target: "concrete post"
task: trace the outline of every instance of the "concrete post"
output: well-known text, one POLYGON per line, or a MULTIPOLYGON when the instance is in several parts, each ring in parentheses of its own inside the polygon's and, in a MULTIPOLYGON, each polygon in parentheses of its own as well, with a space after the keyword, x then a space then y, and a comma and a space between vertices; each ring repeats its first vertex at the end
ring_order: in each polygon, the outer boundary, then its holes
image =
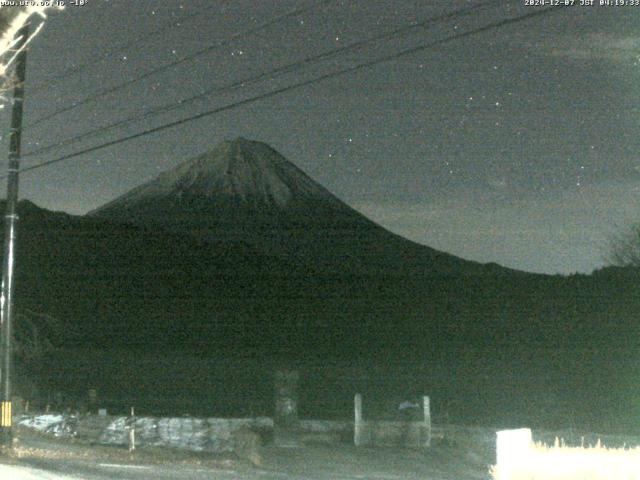
POLYGON ((425 432, 422 443, 424 447, 430 447, 431 441, 431 425, 430 402, 430 398, 427 396, 423 396, 423 401, 424 423, 424 430, 425 432))
POLYGON ((131 452, 135 450, 135 421, 136 423, 134 407, 131 407, 131 414, 129 420, 129 452, 131 452))
POLYGON ((274 440, 277 446, 293 447, 298 446, 297 435, 299 429, 298 406, 298 385, 300 376, 298 370, 288 369, 280 369, 275 372, 274 379, 275 401, 274 424, 274 440))
POLYGON ((355 412, 354 425, 354 446, 361 446, 363 442, 363 429, 362 406, 362 394, 356 393, 354 399, 354 408, 355 412))

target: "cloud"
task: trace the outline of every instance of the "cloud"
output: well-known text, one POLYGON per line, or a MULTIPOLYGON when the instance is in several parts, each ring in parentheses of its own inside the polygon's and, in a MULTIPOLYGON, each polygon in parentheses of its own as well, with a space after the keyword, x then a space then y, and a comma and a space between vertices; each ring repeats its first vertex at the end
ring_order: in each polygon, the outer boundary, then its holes
POLYGON ((572 36, 550 37, 543 45, 543 49, 548 55, 578 60, 597 61, 603 61, 636 65, 640 65, 640 36, 626 36, 602 32, 594 32, 578 36, 572 36))
POLYGON ((637 216, 637 206, 640 194, 634 182, 607 182, 598 185, 535 198, 514 196, 500 200, 493 196, 475 192, 450 198, 418 202, 383 201, 356 203, 355 208, 390 230, 419 243, 469 259, 485 262, 494 262, 517 269, 548 273, 588 272, 601 266, 611 237, 617 229, 639 220, 637 216))
POLYGON ((502 190, 508 187, 508 184, 506 180, 502 178, 491 178, 487 180, 487 184, 491 187, 495 189, 502 190))

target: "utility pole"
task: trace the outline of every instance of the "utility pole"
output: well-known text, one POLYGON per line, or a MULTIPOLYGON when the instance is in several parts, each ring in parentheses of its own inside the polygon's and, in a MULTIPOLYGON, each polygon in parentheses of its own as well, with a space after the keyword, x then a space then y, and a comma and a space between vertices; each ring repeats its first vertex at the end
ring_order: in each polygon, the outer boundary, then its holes
POLYGON ((3 269, 0 299, 0 346, 1 350, 0 381, 0 446, 11 448, 13 443, 12 420, 12 391, 11 387, 13 303, 14 283, 15 249, 19 176, 24 88, 26 65, 26 44, 29 33, 29 27, 26 23, 17 33, 19 38, 15 48, 19 52, 16 58, 11 126, 10 133, 10 145, 8 159, 8 173, 5 223, 3 269))

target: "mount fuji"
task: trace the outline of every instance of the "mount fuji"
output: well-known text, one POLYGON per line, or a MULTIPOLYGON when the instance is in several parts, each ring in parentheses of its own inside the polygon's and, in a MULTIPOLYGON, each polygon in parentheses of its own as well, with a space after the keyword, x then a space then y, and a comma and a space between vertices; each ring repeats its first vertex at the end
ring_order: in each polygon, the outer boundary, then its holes
POLYGON ((188 234, 198 239, 217 244, 246 244, 265 255, 279 258, 289 263, 324 270, 348 269, 352 272, 372 271, 461 274, 508 271, 494 265, 485 266, 440 252, 407 240, 384 229, 344 203, 265 143, 239 138, 220 144, 210 152, 185 162, 88 214, 119 222, 164 229, 173 233, 188 234))

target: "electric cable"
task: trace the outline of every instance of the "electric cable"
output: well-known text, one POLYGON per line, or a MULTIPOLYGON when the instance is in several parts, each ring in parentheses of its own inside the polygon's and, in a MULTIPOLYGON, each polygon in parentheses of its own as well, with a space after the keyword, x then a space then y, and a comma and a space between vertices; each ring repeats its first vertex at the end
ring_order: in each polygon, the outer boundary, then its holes
MULTIPOLYGON (((391 55, 353 66, 280 88, 188 117, 139 132, 114 140, 90 147, 38 164, 20 169, 20 173, 36 170, 89 153, 165 130, 171 128, 252 103, 279 95, 283 93, 311 85, 322 81, 369 68, 373 66, 407 56, 474 35, 524 21, 566 8, 569 6, 559 5, 559 6, 538 10, 527 14, 502 20, 464 32, 458 33, 430 43, 409 48, 391 55)), ((7 178, 4 174, 0 179, 7 178)))
POLYGON ((237 32, 226 39, 220 40, 214 44, 199 50, 194 53, 156 68, 134 78, 99 91, 84 98, 68 106, 43 116, 25 127, 26 128, 32 128, 62 114, 115 92, 121 89, 132 85, 153 76, 173 68, 184 63, 192 61, 201 56, 209 53, 227 45, 238 38, 252 34, 276 24, 293 16, 299 15, 307 11, 336 0, 321 0, 308 7, 298 8, 294 9, 284 14, 241 32, 237 32))
POLYGON ((58 75, 52 78, 30 87, 31 93, 36 93, 45 88, 49 89, 51 84, 59 82, 79 73, 90 67, 97 65, 109 59, 116 54, 126 50, 137 49, 147 41, 152 38, 170 29, 181 26, 182 23, 202 15, 202 12, 195 12, 173 20, 169 23, 164 25, 159 28, 134 39, 122 45, 110 49, 100 55, 98 60, 87 62, 74 66, 68 68, 58 75))
POLYGON ((306 57, 302 59, 259 74, 255 76, 242 79, 224 86, 211 88, 193 96, 155 108, 141 114, 132 116, 92 130, 84 132, 73 137, 24 153, 23 157, 38 155, 59 147, 66 146, 95 136, 118 127, 183 107, 188 104, 211 95, 224 93, 234 89, 258 82, 265 79, 272 80, 287 73, 293 72, 296 68, 306 66, 335 56, 345 52, 358 49, 369 44, 399 36, 418 28, 424 28, 431 24, 467 15, 495 3, 501 3, 505 0, 489 0, 484 2, 423 20, 406 26, 346 45, 342 47, 318 54, 306 57))

